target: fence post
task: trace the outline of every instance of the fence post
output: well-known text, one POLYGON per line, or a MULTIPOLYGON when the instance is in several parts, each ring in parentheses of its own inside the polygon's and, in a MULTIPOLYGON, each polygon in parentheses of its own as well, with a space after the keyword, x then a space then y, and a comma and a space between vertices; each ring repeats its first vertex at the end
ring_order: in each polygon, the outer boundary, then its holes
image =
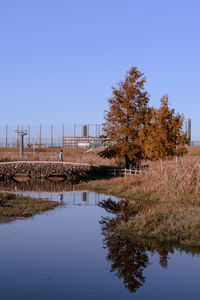
POLYGON ((30 123, 28 126, 28 143, 30 146, 30 123))
POLYGON ((39 138, 39 149, 41 147, 42 137, 42 125, 40 123, 40 127, 39 138))
POLYGON ((33 139, 33 158, 35 155, 35 139, 33 139))
POLYGON ((51 147, 53 147, 53 125, 51 123, 51 147))
POLYGON ((65 132, 64 123, 63 125, 63 138, 65 134, 65 132))
MULTIPOLYGON (((17 133, 17 148, 19 148, 19 135, 17 133)), ((19 130, 19 123, 17 126, 17 130, 19 130)))
POLYGON ((6 148, 8 148, 8 125, 6 123, 6 148))

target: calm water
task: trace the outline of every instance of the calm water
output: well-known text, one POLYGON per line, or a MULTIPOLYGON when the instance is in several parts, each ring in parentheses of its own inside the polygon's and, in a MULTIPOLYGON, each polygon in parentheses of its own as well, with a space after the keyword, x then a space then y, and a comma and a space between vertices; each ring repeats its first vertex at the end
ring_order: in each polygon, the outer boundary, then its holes
POLYGON ((104 195, 100 195, 90 192, 75 192, 71 191, 52 193, 38 192, 24 193, 60 201, 61 205, 55 209, 28 219, 0 225, 0 300, 13 299, 70 299, 90 299, 94 300, 105 299, 200 299, 200 257, 175 250, 172 254, 164 248, 160 250, 156 248, 151 251, 144 247, 138 247, 132 243, 118 239, 113 232, 102 231, 102 216, 113 218, 104 209, 97 206, 98 201, 108 198, 104 195))

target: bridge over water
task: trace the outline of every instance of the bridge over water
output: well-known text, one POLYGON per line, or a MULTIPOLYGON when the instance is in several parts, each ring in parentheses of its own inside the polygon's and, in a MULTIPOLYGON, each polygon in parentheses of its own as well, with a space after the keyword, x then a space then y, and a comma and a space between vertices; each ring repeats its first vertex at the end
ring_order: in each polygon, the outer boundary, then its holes
POLYGON ((0 162, 0 180, 6 180, 10 178, 15 179, 16 177, 27 178, 47 178, 49 179, 55 177, 66 179, 69 181, 77 181, 95 178, 102 177, 106 176, 107 170, 111 167, 107 166, 92 165, 81 163, 64 162, 52 161, 14 161, 10 162, 0 162))

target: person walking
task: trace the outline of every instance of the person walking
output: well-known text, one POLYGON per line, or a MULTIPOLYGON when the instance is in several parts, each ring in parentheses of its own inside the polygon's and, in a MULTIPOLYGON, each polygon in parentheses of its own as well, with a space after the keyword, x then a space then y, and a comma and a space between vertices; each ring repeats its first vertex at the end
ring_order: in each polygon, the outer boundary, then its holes
POLYGON ((59 157, 60 162, 63 162, 63 156, 64 158, 63 151, 64 150, 60 150, 59 157))

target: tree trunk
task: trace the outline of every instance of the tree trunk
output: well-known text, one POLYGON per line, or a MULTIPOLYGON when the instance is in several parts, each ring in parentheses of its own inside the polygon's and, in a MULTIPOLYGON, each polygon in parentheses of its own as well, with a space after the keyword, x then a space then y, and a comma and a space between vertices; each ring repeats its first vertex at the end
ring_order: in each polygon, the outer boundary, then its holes
POLYGON ((129 155, 125 154, 125 168, 129 169, 130 165, 130 161, 128 156, 129 155))

